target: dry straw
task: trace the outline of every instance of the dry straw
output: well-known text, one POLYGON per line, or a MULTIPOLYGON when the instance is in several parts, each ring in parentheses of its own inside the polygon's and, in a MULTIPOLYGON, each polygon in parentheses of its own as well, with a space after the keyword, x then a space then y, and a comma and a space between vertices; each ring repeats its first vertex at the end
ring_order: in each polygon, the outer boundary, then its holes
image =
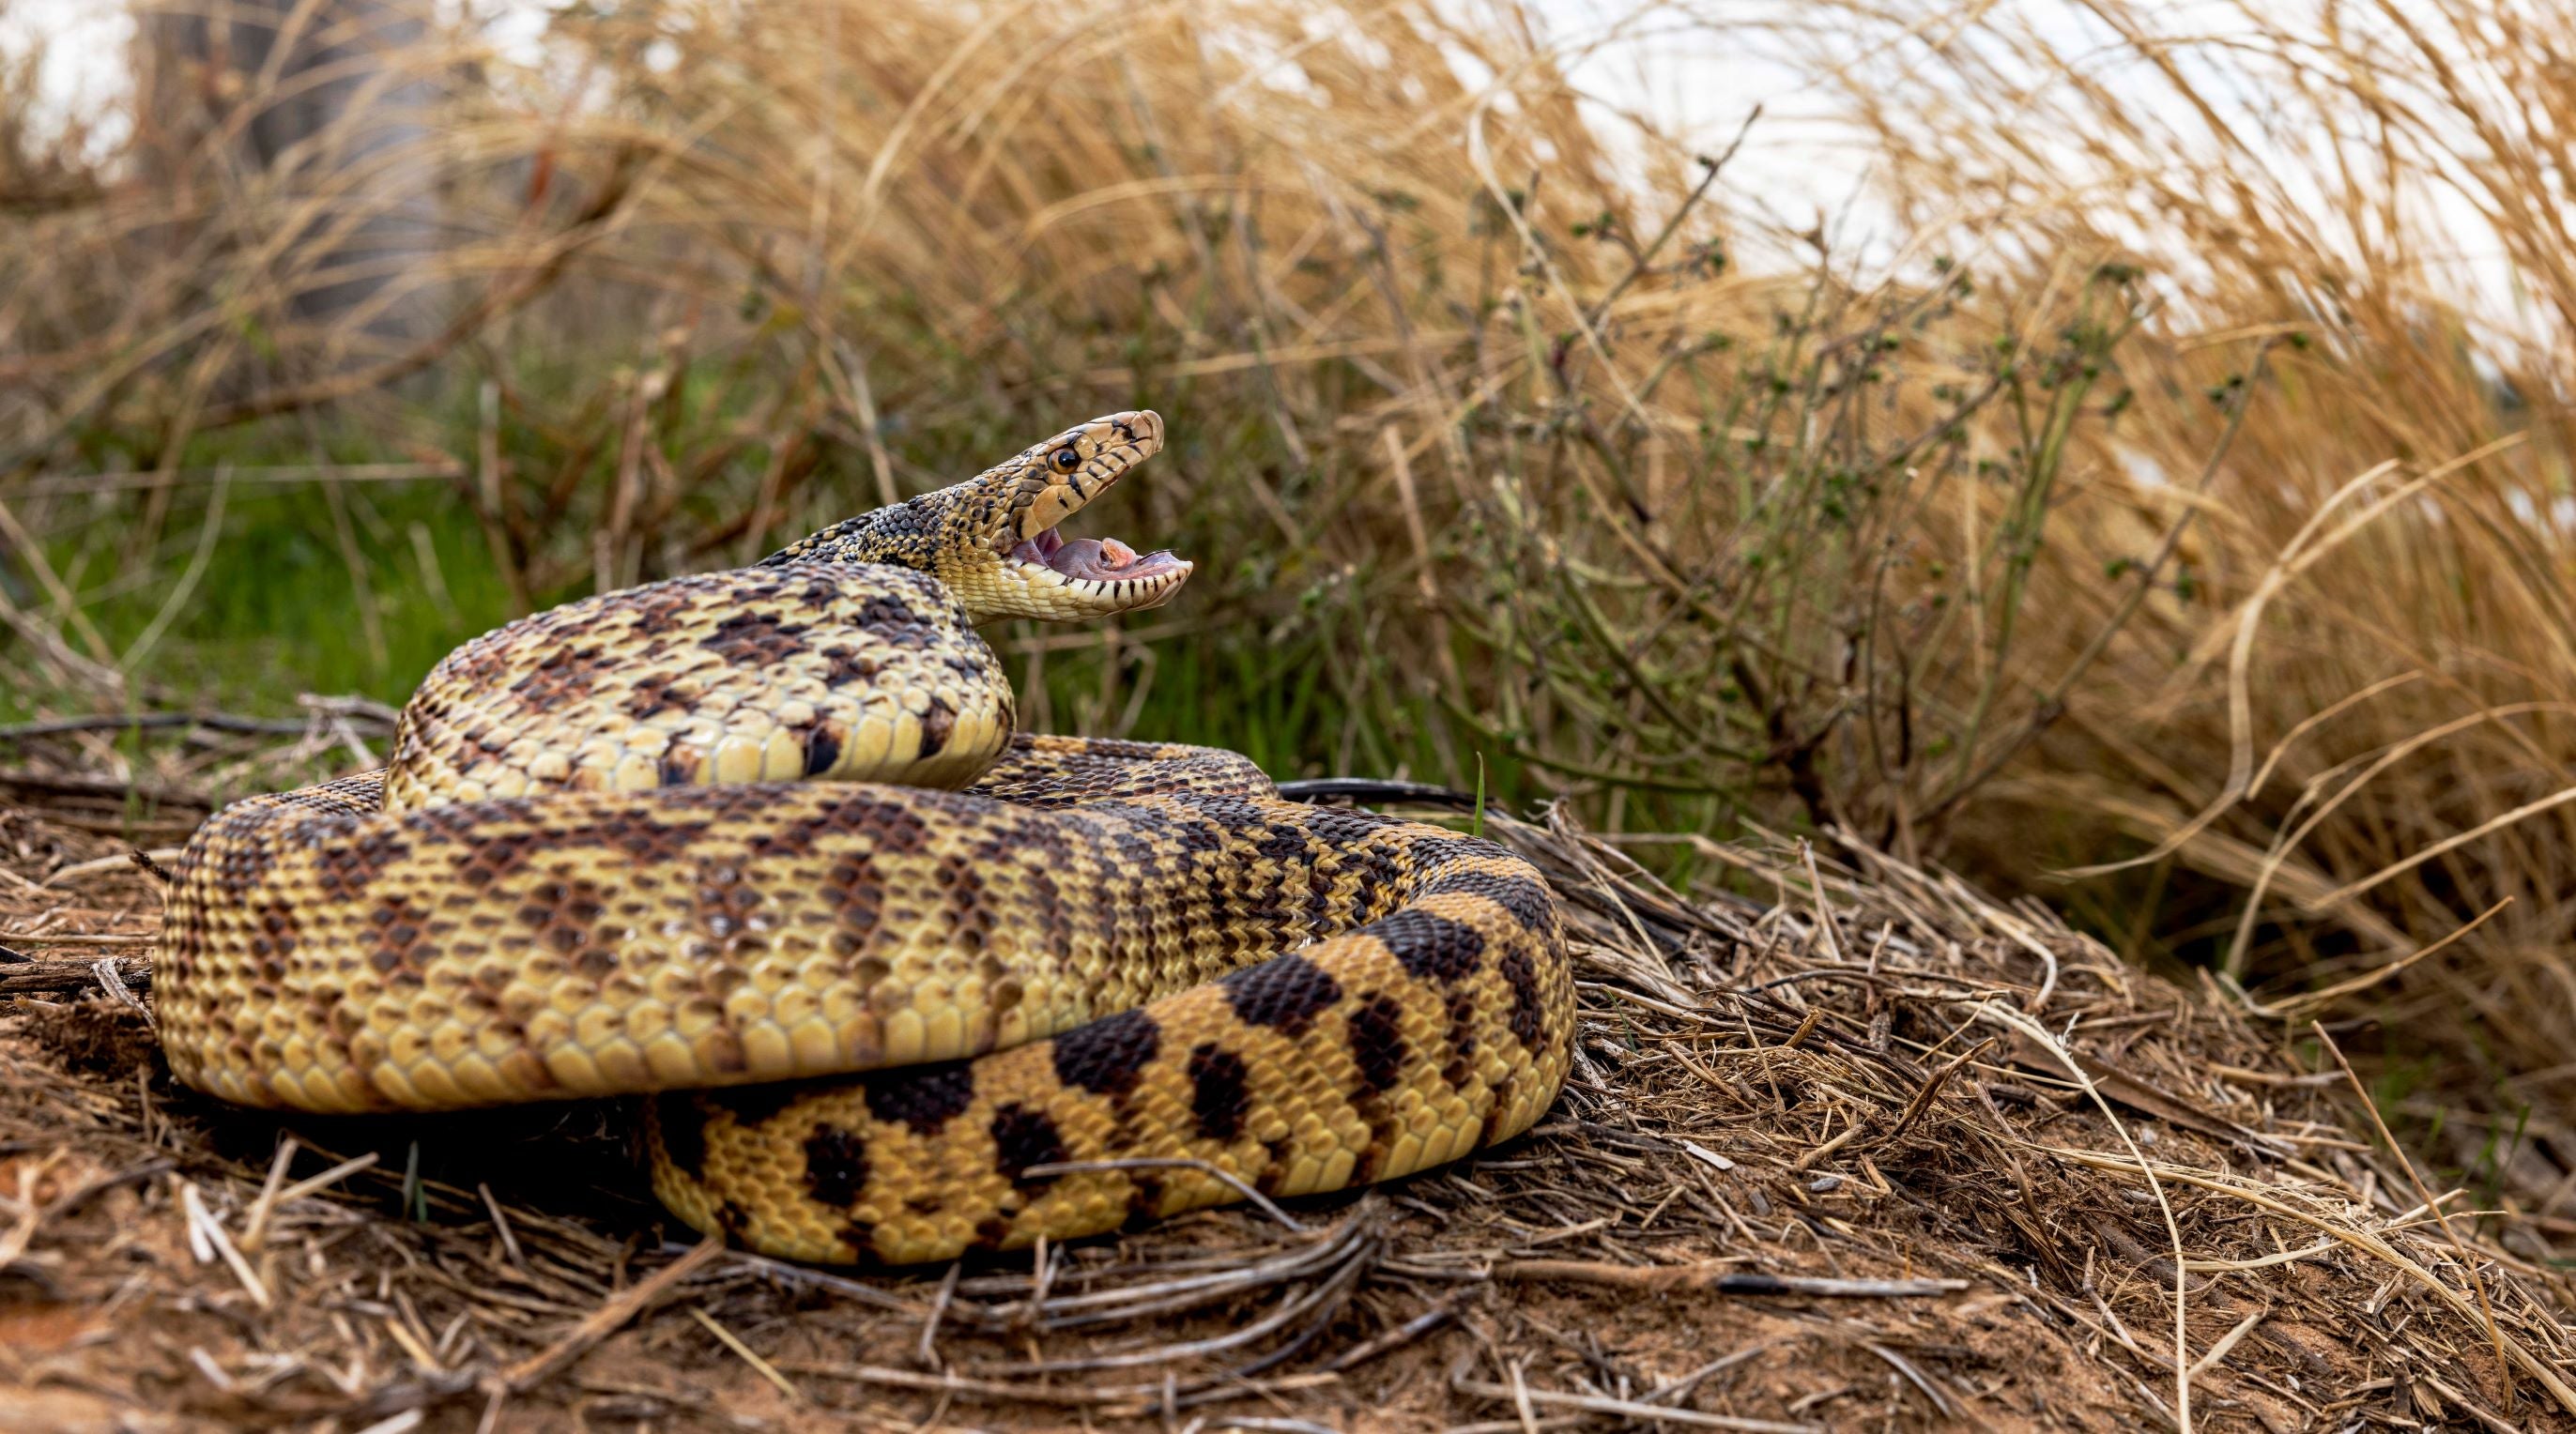
MULTIPOLYGON (((627 580, 741 559, 800 529, 973 468, 1065 417, 1150 402, 1174 418, 1175 448, 1121 495, 1118 528, 1211 555, 1185 606, 1127 632, 1004 635, 1033 726, 1230 741, 1284 772, 1410 773, 1570 801, 1597 829, 1700 836, 1655 848, 1667 868, 1748 878, 1714 853, 1759 822, 1825 833, 2056 900, 2127 959, 2208 961, 2274 1011, 2377 1018, 2395 1040, 2338 1035, 2389 1082, 2391 1129, 2492 1188, 2528 1258, 2568 1234, 2576 1008, 2576 604, 2565 385, 2576 293, 2564 224, 2576 28, 2519 6, 2015 6, 1837 0, 1720 18, 1659 6, 1571 35, 1516 6, 1020 3, 680 2, 559 11, 538 66, 435 27, 397 49, 337 126, 253 164, 254 121, 301 83, 279 66, 212 74, 146 44, 146 98, 118 127, 67 134, 0 84, 0 684, 59 715, 171 709, 244 677, 191 618, 235 586, 258 493, 310 496, 310 540, 345 579, 344 686, 400 695, 405 636, 627 580), (1701 144, 1585 102, 1576 64, 1658 26, 1765 53, 1804 74, 1876 184, 1855 223, 1779 221, 1742 166, 1784 130, 1732 114, 1701 144), (472 540, 473 581, 386 515, 422 486, 472 540), (439 242, 417 253, 376 241, 434 192, 439 242)), ((190 775, 228 796, 290 766, 251 741, 201 742, 190 775)), ((109 789, 65 817, 165 847, 186 827, 109 789)), ((316 726, 314 751, 381 747, 354 708, 316 726)), ((130 776, 103 730, 73 782, 130 776)))
MULTIPOLYGON (((35 1349, 68 1417, 201 1416, 233 1422, 859 1420, 978 1424, 1056 1420, 1305 1430, 1368 1424, 1504 1431, 1594 1417, 1710 1429, 2306 1424, 2575 1416, 2566 1277, 2475 1225, 2344 1122, 2334 1097, 2226 1004, 2148 979, 2045 914, 1861 847, 1705 844, 1707 858, 1785 899, 1675 891, 1559 814, 1538 825, 1487 812, 1483 828, 1543 870, 1572 916, 1581 1010, 1569 1089, 1532 1136, 1370 1193, 1188 1217, 1142 1233, 905 1274, 803 1268, 740 1254, 676 1228, 650 1203, 613 1105, 348 1124, 234 1111, 173 1086, 140 1015, 104 994, 94 962, 58 944, 152 930, 160 891, 140 869, 55 880, 115 841, 67 826, 89 799, 70 791, 0 810, 0 919, 28 948, 0 961, 0 1246, 28 1294, 9 1306, 13 1350, 35 1349), (2171 1345, 2131 1333, 2172 1320, 2171 1345)), ((148 993, 147 961, 118 979, 148 993)))

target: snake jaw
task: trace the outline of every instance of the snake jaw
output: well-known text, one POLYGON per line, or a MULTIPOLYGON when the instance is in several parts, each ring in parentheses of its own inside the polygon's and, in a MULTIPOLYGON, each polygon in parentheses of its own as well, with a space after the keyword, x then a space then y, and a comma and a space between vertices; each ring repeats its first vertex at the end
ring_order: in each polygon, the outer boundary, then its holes
POLYGON ((1065 540, 1050 530, 1041 536, 1054 544, 1052 561, 1043 554, 1037 542, 1023 542, 1005 565, 1039 595, 1062 595, 1062 601, 1045 603, 1044 617, 1076 617, 1133 611, 1157 607, 1168 601, 1194 571, 1195 564, 1163 550, 1141 556, 1117 540, 1065 540))
POLYGON ((1065 538, 1058 525, 1108 491, 1120 477, 1161 449, 1164 429, 1159 414, 1144 410, 1103 416, 1031 447, 986 478, 1004 478, 1008 484, 1007 517, 991 541, 999 562, 1000 591, 986 591, 968 603, 979 615, 1082 619, 1151 608, 1168 601, 1193 572, 1196 565, 1163 549, 1141 554, 1118 539, 1065 538))

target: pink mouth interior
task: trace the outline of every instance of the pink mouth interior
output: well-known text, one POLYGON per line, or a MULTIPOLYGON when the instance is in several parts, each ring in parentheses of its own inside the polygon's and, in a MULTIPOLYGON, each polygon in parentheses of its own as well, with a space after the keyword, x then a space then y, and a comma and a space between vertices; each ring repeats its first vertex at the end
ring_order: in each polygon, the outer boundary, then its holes
POLYGON ((1052 527, 1014 547, 1013 556, 1030 563, 1049 568, 1065 577, 1098 581, 1129 581, 1159 577, 1181 570, 1184 565, 1167 549, 1141 555, 1118 539, 1065 539, 1052 527))

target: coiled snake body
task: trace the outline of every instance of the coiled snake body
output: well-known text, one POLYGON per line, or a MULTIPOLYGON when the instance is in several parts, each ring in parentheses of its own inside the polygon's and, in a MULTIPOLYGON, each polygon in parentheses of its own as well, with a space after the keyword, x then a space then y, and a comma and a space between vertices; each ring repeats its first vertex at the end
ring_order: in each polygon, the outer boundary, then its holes
POLYGON ((1293 1195, 1403 1175, 1525 1130, 1554 1099, 1569 1064, 1573 998, 1558 909, 1536 872, 1494 844, 1437 828, 1283 801, 1252 762, 1212 749, 1014 735, 1010 687, 973 622, 1100 615, 1160 604, 1189 576, 1188 562, 1056 533, 1056 525, 1161 446, 1160 418, 1117 414, 1062 434, 971 480, 824 530, 754 567, 605 594, 509 624, 444 658, 405 710, 387 770, 227 806, 191 842, 176 871, 157 976, 159 1025, 173 1070, 190 1085, 239 1104, 334 1112, 445 1108, 644 1092, 654 1189, 691 1226, 791 1259, 904 1263, 1089 1233, 1241 1198, 1236 1185, 1293 1195))

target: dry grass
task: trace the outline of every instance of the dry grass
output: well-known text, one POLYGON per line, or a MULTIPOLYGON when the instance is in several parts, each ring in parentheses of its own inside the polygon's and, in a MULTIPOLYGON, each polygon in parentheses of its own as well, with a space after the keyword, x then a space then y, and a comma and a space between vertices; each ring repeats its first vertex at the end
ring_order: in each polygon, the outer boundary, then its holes
MULTIPOLYGON (((2203 498, 2182 483, 2133 495, 2144 515, 2198 515, 2181 551, 2201 588, 2192 602, 2154 602, 2081 684, 2042 749, 1991 789, 1971 848, 1950 855, 1984 866, 2039 826, 2044 855, 2071 866, 2124 861, 2126 877, 2096 899, 2146 946, 2206 955, 2231 976, 2322 984, 2384 963, 2506 902, 2476 933, 2381 991, 2366 1009, 2438 1050, 2424 1083, 2473 1094, 2491 1118, 2460 1124, 2459 1162, 2506 1166, 2546 1191, 2576 1149, 2562 1033, 2576 1017, 2570 854, 2576 851, 2576 650, 2569 645, 2576 525, 2566 386, 2576 305, 2557 193, 2576 161, 2560 124, 2576 30, 2521 7, 2441 5, 2318 13, 2218 6, 2194 21, 2140 7, 2097 8, 2087 33, 2004 14, 1843 75, 1916 232, 1975 232, 2035 281, 2091 255, 2190 255, 2156 267, 2159 319, 2122 365, 2140 399, 2099 459, 2178 477, 2201 470, 2212 424, 2198 392, 2260 359, 2269 374, 2203 498), (2518 1118, 2538 1155, 2507 1149, 2518 1118)), ((2122 550, 2121 539, 2077 523, 2055 591, 2077 629, 2035 634, 2048 664, 2112 598, 2074 565, 2122 550)), ((1855 7, 1872 27, 1901 17, 1855 7)))
MULTIPOLYGON (((1561 816, 1543 826, 1490 817, 1486 829, 1542 866, 1575 913, 1581 1008, 1577 1070, 1563 1102, 1531 1137, 1369 1194, 1191 1216, 1147 1233, 898 1276, 800 1269, 700 1245, 651 1205, 613 1103, 424 1119, 290 1120, 232 1110, 173 1085, 147 1026, 157 887, 91 824, 95 799, 76 771, 38 763, 0 770, 0 1190, 0 1389, 33 1427, 506 1428, 638 1420, 669 1428, 977 1427, 1142 1422, 1212 1430, 1569 1428, 1618 1422, 1732 1429, 2177 1427, 2295 1429, 2446 1421, 2539 1429, 2576 1422, 2576 1324, 2545 1234, 2518 1220, 2458 1244, 2401 1167, 2340 1119, 2334 1073, 2289 1066, 2226 1000, 2148 979, 2044 912, 1863 850, 1709 844, 1707 859, 1773 896, 1679 895, 1561 816)), ((193 811, 174 758, 151 773, 173 826, 193 811)), ((270 755, 292 763, 339 739, 328 719, 270 755)))
MULTIPOLYGON (((1033 726, 1223 741, 1283 773, 1401 771, 1570 801, 1600 828, 1735 837, 1755 823, 1829 832, 2060 901, 2126 958, 2200 959, 2277 998, 2383 968, 2510 901, 2451 945, 2334 1008, 2404 1034, 2339 1033, 2374 1061, 2395 1127, 2547 1229, 2566 1229, 2576 1121, 2562 1034, 2576 1021, 2576 724, 2565 396, 2575 297, 2560 213, 2576 26, 2542 13, 2453 5, 2285 19, 2264 7, 1805 5, 1744 28, 1835 94, 1897 217, 1891 257, 1782 229, 1699 147, 1580 108, 1560 49, 1517 7, 1031 4, 997 10, 772 2, 566 13, 542 69, 514 68, 470 36, 432 35, 404 72, 439 118, 385 164, 434 179, 451 243, 395 264, 339 241, 420 193, 322 163, 248 168, 231 142, 276 86, 189 75, 103 154, 61 147, 0 103, 0 596, 2 688, 58 711, 405 685, 439 649, 507 613, 599 586, 740 559, 816 522, 959 473, 1063 419, 1134 402, 1163 408, 1179 436, 1108 521, 1210 559, 1184 605, 1125 633, 1006 635, 1033 726), (2519 311, 2466 308, 2459 251, 2489 238, 2519 311), (389 277, 376 308, 317 317, 299 296, 371 274, 389 277)), ((1724 876, 1718 858, 1664 846, 1661 870, 1724 876)))

